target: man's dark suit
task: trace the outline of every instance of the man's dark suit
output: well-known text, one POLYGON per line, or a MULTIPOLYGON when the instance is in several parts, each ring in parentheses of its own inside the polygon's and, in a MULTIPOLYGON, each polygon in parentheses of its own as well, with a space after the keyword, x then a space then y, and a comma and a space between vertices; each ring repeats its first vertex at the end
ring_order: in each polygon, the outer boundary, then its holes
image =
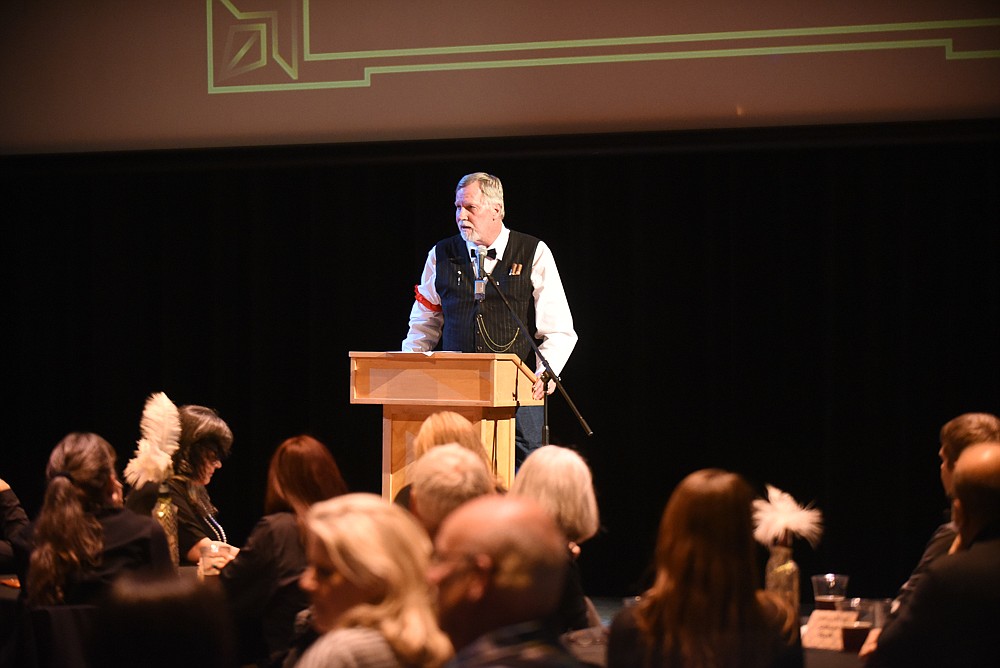
POLYGON ((908 605, 902 608, 898 617, 886 626, 878 640, 878 647, 867 665, 883 667, 955 666, 964 668, 1000 666, 1000 633, 997 628, 1000 617, 1000 526, 982 533, 967 550, 936 559, 917 584, 908 605))

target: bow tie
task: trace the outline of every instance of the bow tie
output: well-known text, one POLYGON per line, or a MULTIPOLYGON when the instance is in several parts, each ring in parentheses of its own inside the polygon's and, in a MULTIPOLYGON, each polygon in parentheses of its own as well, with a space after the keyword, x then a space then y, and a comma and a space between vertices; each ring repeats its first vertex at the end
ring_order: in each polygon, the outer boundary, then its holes
MULTIPOLYGON (((487 250, 486 256, 492 259, 496 259, 497 256, 496 249, 492 248, 487 250)), ((477 253, 475 248, 470 249, 470 257, 475 258, 477 253)))

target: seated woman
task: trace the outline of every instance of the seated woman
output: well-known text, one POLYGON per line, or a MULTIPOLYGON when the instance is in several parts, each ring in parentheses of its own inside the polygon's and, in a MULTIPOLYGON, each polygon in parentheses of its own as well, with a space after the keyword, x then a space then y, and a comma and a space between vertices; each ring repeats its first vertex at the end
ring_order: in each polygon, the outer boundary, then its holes
POLYGON ((42 508, 36 520, 15 539, 15 548, 28 571, 19 573, 28 604, 39 605, 94 603, 106 593, 116 578, 127 573, 149 578, 172 576, 174 572, 166 537, 160 525, 150 515, 140 516, 121 507, 121 486, 115 471, 115 451, 107 441, 94 433, 70 433, 52 450, 46 470, 47 484, 42 508))
MULTIPOLYGON (((472 452, 482 459, 488 471, 494 476, 496 490, 502 493, 506 491, 500 478, 495 474, 496 468, 482 441, 477 428, 465 417, 455 411, 438 411, 425 418, 413 440, 414 457, 419 458, 431 448, 448 443, 455 443, 472 452)), ((405 508, 409 508, 410 484, 400 489, 394 500, 405 508)))
MULTIPOLYGON (((172 501, 177 507, 177 542, 181 564, 196 564, 200 557, 200 548, 214 541, 228 543, 227 535, 216 517, 217 509, 213 506, 206 487, 214 474, 231 450, 233 436, 229 427, 213 409, 195 405, 177 407, 180 423, 179 446, 171 457, 172 463, 171 473, 165 482, 172 501)), ((140 514, 150 515, 157 500, 159 483, 147 482, 130 491, 126 499, 126 507, 140 514)), ((237 549, 232 549, 230 556, 236 555, 237 549)))
POLYGON ((308 596, 298 587, 299 579, 307 565, 305 550, 305 516, 311 504, 344 494, 348 491, 336 461, 323 443, 308 435, 299 435, 282 442, 270 459, 264 508, 265 516, 259 520, 246 543, 235 558, 221 570, 220 579, 240 635, 240 646, 246 662, 255 662, 260 668, 279 664, 291 645, 296 614, 308 607, 308 596))
POLYGON ((752 489, 740 475, 716 469, 706 469, 690 474, 676 487, 667 504, 661 520, 655 555, 655 581, 634 606, 623 609, 613 618, 608 641, 607 668, 676 666, 713 668, 725 666, 753 668, 788 667, 802 668, 803 658, 795 613, 785 601, 758 588, 760 575, 756 561, 756 547, 752 534, 752 489))
POLYGON ((555 631, 559 633, 601 625, 600 619, 584 592, 577 558, 580 553, 580 545, 595 535, 599 528, 599 512, 590 469, 584 459, 573 449, 554 445, 545 445, 531 452, 524 460, 511 487, 510 495, 528 497, 535 501, 551 515, 565 536, 571 559, 562 598, 552 621, 555 631))
POLYGON ((295 668, 317 668, 326 666, 435 668, 445 663, 452 655, 451 643, 437 624, 425 575, 431 551, 431 543, 425 532, 406 511, 374 494, 353 493, 315 504, 307 515, 307 553, 310 565, 302 576, 301 586, 311 597, 313 626, 322 634, 301 656, 295 668))

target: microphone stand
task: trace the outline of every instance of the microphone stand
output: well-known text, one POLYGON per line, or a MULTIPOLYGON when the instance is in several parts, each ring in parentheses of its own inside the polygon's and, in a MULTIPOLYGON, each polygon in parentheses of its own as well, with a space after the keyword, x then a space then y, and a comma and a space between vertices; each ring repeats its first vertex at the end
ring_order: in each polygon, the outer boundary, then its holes
MULTIPOLYGON (((492 273, 487 271, 483 265, 481 272, 491 283, 502 300, 510 314, 520 328, 526 335, 538 359, 546 369, 540 377, 546 385, 545 390, 549 381, 554 382, 580 424, 587 436, 592 436, 593 432, 578 410, 558 377, 553 371, 548 361, 542 354, 534 338, 530 333, 515 311, 492 273)), ((549 445, 548 406, 548 392, 543 390, 543 418, 542 445, 549 445)))

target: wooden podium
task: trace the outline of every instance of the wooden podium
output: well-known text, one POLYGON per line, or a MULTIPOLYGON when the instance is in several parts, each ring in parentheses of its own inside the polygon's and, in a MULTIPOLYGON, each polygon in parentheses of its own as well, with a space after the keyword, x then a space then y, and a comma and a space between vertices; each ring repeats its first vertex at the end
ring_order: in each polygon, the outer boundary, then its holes
POLYGON ((533 399, 531 393, 536 376, 516 355, 506 354, 440 352, 424 353, 383 352, 351 352, 350 403, 383 405, 383 424, 382 495, 391 500, 408 481, 408 469, 415 459, 413 440, 425 418, 432 413, 446 410, 458 413, 469 419, 480 431, 483 443, 499 477, 508 488, 514 476, 515 434, 515 411, 521 405, 542 405, 542 400, 533 399))

